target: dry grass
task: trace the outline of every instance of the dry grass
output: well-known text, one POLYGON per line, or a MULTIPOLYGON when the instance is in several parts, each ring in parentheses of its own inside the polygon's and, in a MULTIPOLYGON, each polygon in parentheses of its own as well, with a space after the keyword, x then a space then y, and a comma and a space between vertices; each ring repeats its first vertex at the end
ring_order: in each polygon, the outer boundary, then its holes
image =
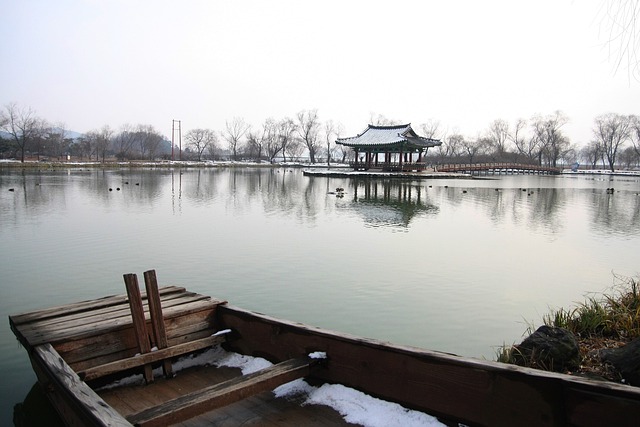
MULTIPOLYGON (((613 381, 620 381, 622 376, 610 365, 603 363, 598 356, 598 350, 606 348, 617 348, 640 336, 640 291, 637 279, 618 276, 614 276, 616 283, 609 292, 598 296, 591 296, 571 310, 561 308, 543 316, 543 323, 548 326, 561 327, 573 332, 578 341, 581 361, 579 368, 575 371, 566 373, 597 377, 613 381)), ((498 351, 497 360, 506 363, 513 363, 515 352, 519 351, 513 346, 503 345, 498 351)), ((534 368, 547 369, 542 366, 529 365, 534 368)), ((533 327, 529 327, 529 332, 534 331, 533 327)))

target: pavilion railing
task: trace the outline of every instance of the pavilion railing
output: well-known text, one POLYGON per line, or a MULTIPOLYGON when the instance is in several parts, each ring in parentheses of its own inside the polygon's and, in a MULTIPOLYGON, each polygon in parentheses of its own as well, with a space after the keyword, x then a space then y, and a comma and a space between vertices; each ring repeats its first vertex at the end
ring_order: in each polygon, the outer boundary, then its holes
POLYGON ((431 166, 425 162, 378 162, 352 161, 348 164, 355 170, 371 170, 394 171, 422 171, 427 169, 431 166))

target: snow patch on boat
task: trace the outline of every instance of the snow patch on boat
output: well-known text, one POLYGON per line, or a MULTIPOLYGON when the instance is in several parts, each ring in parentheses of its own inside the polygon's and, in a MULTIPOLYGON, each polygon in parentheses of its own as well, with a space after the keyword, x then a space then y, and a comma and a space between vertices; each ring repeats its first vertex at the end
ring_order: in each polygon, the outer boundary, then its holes
MULTIPOLYGON (((298 379, 283 385, 273 390, 276 397, 283 398, 300 398, 304 399, 303 405, 312 404, 329 406, 341 414, 347 422, 361 425, 367 427, 396 427, 445 426, 434 417, 421 412, 407 409, 398 404, 375 398, 358 391, 339 384, 325 384, 319 387, 312 386, 302 379, 298 379)), ((196 366, 209 366, 238 368, 246 375, 270 367, 272 363, 263 358, 247 356, 226 351, 219 346, 215 346, 201 353, 182 357, 173 364, 173 370, 177 373, 182 370, 196 366)), ((132 375, 101 388, 105 389, 144 383, 143 375, 132 375)), ((326 352, 316 352, 308 355, 312 358, 327 358, 326 352)), ((154 370, 154 376, 161 376, 163 372, 161 367, 154 370)))
POLYGON ((430 426, 445 426, 434 417, 418 411, 407 409, 398 404, 378 399, 356 390, 339 384, 325 384, 319 387, 311 386, 302 379, 298 379, 274 389, 275 396, 285 398, 294 396, 307 395, 303 404, 312 404, 329 406, 341 414, 347 422, 362 425, 366 427, 407 427, 430 426))

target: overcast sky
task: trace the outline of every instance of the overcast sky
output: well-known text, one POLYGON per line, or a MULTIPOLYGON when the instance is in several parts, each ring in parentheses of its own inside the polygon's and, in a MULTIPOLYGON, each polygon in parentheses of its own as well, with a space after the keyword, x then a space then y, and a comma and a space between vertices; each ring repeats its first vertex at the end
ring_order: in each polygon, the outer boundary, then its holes
POLYGON ((415 129, 429 120, 436 120, 451 133, 456 131, 473 138, 496 119, 514 120, 561 110, 571 119, 564 129, 571 142, 580 145, 590 140, 594 117, 604 113, 640 114, 640 82, 628 73, 625 62, 616 72, 617 46, 609 43, 609 24, 601 2, 560 0, 508 1, 248 1, 24 0, 0 0, 2 19, 0 26, 0 105, 12 102, 31 108, 50 122, 64 122, 69 130, 84 132, 107 124, 116 129, 124 124, 150 124, 170 139, 172 120, 182 120, 183 132, 199 127, 221 130, 236 115, 257 127, 268 117, 279 119, 305 109, 317 109, 321 119, 342 123, 344 137, 363 131, 373 114, 413 124, 415 129))

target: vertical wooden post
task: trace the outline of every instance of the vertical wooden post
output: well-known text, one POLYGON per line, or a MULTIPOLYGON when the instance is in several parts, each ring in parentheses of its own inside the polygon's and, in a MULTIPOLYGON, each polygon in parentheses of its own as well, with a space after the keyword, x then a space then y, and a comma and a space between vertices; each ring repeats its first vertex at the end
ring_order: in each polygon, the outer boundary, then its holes
MULTIPOLYGON (((168 344, 161 305, 156 274, 155 269, 144 272, 145 287, 146 289, 153 332, 156 346, 160 349, 167 348, 168 344)), ((163 369, 164 373, 167 378, 174 377, 170 360, 166 359, 163 362, 163 369)))
MULTIPOLYGON (((123 275, 129 301, 132 317, 134 329, 140 352, 144 354, 150 352, 150 346, 149 339, 146 327, 146 321, 145 319, 141 296, 136 275, 131 273, 123 275)), ((147 383, 153 382, 153 376, 152 367, 149 363, 144 366, 144 378, 147 383)))

